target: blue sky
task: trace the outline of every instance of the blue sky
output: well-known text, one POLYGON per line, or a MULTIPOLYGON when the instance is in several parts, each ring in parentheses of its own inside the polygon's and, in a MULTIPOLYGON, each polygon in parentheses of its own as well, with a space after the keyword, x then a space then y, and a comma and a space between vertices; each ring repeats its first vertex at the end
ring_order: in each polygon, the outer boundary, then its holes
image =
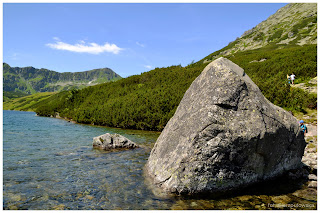
POLYGON ((224 47, 248 30, 265 20, 286 4, 274 3, 215 3, 191 4, 183 3, 151 4, 145 3, 117 4, 105 3, 101 4, 73 3, 5 3, 3 7, 3 61, 11 66, 44 68, 60 72, 76 72, 99 68, 107 67, 112 69, 123 77, 142 73, 158 67, 164 67, 180 64, 184 66, 194 61, 198 61, 211 53, 224 47))

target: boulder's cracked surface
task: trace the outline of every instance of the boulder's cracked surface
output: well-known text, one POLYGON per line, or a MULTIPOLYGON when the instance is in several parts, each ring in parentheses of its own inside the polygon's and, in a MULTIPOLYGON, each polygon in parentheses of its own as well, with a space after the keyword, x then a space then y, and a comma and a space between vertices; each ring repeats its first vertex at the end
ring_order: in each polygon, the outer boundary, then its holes
POLYGON ((227 59, 219 58, 208 65, 194 81, 186 92, 175 113, 162 132, 152 150, 146 165, 146 172, 153 179, 154 183, 166 190, 175 193, 186 193, 190 194, 206 192, 215 192, 235 189, 258 181, 271 178, 280 174, 284 171, 299 167, 301 163, 301 158, 304 152, 305 142, 297 121, 292 115, 281 108, 274 105, 265 98, 259 89, 245 73, 243 69, 227 59))

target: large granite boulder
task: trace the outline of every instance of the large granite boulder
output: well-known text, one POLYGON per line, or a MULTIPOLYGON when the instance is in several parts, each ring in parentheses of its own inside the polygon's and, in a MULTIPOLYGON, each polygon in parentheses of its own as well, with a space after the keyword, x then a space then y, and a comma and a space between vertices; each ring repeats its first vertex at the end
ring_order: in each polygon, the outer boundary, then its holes
POLYGON ((106 134, 99 136, 93 138, 93 147, 96 148, 105 150, 122 149, 133 149, 138 147, 138 145, 133 142, 125 137, 121 135, 117 134, 113 134, 107 133, 106 134))
POLYGON ((184 95, 174 115, 169 121, 156 142, 152 150, 146 165, 146 172, 156 184, 170 192, 182 194, 192 194, 206 192, 220 192, 237 189, 259 181, 268 179, 279 175, 285 171, 299 167, 305 146, 305 140, 299 128, 298 121, 288 112, 279 107, 274 105, 265 98, 259 89, 245 73, 243 69, 227 59, 219 58, 208 65, 194 81, 184 95))

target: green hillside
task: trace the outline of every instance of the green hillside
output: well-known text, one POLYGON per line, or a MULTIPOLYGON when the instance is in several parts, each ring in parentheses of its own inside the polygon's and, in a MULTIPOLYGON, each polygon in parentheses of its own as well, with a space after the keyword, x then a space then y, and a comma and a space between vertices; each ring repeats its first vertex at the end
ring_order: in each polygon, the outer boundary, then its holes
POLYGON ((30 111, 35 111, 36 109, 39 105, 40 104, 48 98, 53 95, 57 93, 53 92, 44 92, 42 93, 38 93, 31 95, 21 97, 7 100, 8 101, 4 102, 3 109, 6 110, 11 110, 30 111))
POLYGON ((12 100, 10 99, 15 99, 21 97, 27 96, 28 94, 21 92, 17 91, 19 92, 17 92, 3 91, 3 99, 4 103, 6 101, 12 100))
MULTIPOLYGON (((140 129, 149 130, 162 130, 175 111, 185 92, 193 81, 201 72, 207 64, 203 63, 202 60, 186 67, 177 66, 173 66, 165 68, 158 68, 148 72, 123 79, 116 82, 108 83, 90 87, 80 90, 75 90, 54 95, 36 109, 37 114, 44 116, 49 116, 59 112, 60 116, 70 118, 80 123, 90 123, 115 127, 140 129)), ((255 50, 240 52, 228 58, 242 67, 254 82, 258 85, 262 92, 271 102, 288 110, 296 112, 302 112, 309 108, 316 108, 316 95, 308 93, 302 90, 295 88, 291 88, 286 82, 286 74, 293 71, 297 77, 297 81, 306 81, 316 76, 317 64, 317 45, 309 45, 307 46, 292 46, 281 49, 274 47, 267 47, 255 50), (262 62, 252 62, 263 58, 267 58, 262 62)))
POLYGON ((33 67, 11 67, 7 64, 3 62, 3 90, 7 92, 18 92, 28 94, 34 94, 38 92, 51 92, 67 90, 74 89, 80 89, 84 87, 116 80, 121 79, 121 76, 120 76, 109 68, 96 69, 88 71, 80 72, 75 72, 73 73, 69 72, 61 73, 45 69, 37 69, 33 67))

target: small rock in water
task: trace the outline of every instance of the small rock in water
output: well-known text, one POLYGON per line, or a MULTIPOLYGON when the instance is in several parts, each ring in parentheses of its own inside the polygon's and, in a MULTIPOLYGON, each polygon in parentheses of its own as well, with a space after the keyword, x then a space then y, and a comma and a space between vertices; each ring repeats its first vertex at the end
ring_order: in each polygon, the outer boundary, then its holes
POLYGON ((86 195, 85 198, 89 200, 95 199, 94 198, 94 196, 88 195, 86 195))
POLYGON ((10 205, 12 206, 9 206, 9 210, 18 210, 18 207, 14 205, 10 205))
POLYGON ((117 134, 113 134, 107 133, 106 134, 96 137, 93 138, 93 147, 105 150, 120 149, 133 149, 138 147, 138 145, 133 142, 125 137, 121 135, 117 134))
POLYGON ((65 205, 63 204, 59 204, 61 205, 54 206, 54 210, 64 210, 65 209, 65 205))
POLYGON ((193 207, 197 206, 197 203, 195 202, 191 202, 190 206, 191 205, 193 207))
POLYGON ((291 200, 291 198, 286 195, 282 195, 280 196, 276 196, 271 198, 274 203, 279 204, 286 204, 290 202, 291 200))
POLYGON ((317 181, 310 181, 308 185, 309 188, 317 188, 317 181))
POLYGON ((8 193, 7 196, 10 200, 10 201, 14 202, 21 201, 21 195, 19 194, 12 193, 8 193))
POLYGON ((313 180, 317 181, 317 176, 315 174, 311 174, 308 176, 309 180, 313 180))
POLYGON ((248 195, 244 195, 237 198, 241 201, 241 202, 250 200, 252 197, 253 196, 248 195))

